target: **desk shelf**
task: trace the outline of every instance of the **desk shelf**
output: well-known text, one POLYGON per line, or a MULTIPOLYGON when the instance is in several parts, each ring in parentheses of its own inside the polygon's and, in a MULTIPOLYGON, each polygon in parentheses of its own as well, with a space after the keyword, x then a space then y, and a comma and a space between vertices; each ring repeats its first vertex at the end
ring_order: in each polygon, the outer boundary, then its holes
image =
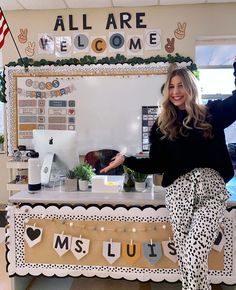
POLYGON ((7 190, 10 191, 16 191, 23 190, 27 190, 27 188, 28 184, 26 183, 22 183, 16 182, 14 179, 12 182, 11 180, 8 184, 7 182, 7 190))
POLYGON ((23 161, 8 161, 7 164, 7 168, 10 169, 28 169, 28 163, 27 161, 21 162, 23 161))
POLYGON ((24 171, 24 175, 28 176, 28 162, 26 161, 19 161, 9 160, 6 165, 6 167, 9 171, 9 177, 7 185, 7 189, 9 192, 9 196, 11 196, 14 192, 24 190, 28 189, 27 188, 27 183, 16 182, 15 180, 17 173, 17 171, 24 171))

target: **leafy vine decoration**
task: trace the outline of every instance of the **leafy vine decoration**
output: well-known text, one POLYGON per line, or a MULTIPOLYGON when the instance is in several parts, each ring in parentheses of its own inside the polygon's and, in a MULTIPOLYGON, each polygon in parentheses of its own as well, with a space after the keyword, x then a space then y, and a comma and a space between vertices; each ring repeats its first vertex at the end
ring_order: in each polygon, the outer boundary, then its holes
MULTIPOLYGON (((190 57, 185 57, 180 55, 177 53, 174 55, 169 54, 166 56, 162 56, 158 55, 147 58, 136 57, 130 58, 126 58, 124 55, 118 54, 114 57, 106 57, 98 59, 94 56, 86 55, 83 57, 78 59, 78 58, 61 59, 54 61, 43 59, 37 61, 27 57, 20 59, 16 62, 10 62, 5 66, 12 67, 19 66, 23 66, 26 68, 32 66, 36 67, 52 65, 54 66, 75 65, 79 65, 84 66, 82 65, 103 64, 123 64, 127 63, 133 66, 137 64, 147 64, 163 62, 174 63, 179 63, 186 62, 191 64, 187 67, 194 73, 196 77, 198 77, 198 73, 196 65, 190 57)), ((4 72, 0 76, 0 101, 6 103, 5 88, 5 81, 4 72)))

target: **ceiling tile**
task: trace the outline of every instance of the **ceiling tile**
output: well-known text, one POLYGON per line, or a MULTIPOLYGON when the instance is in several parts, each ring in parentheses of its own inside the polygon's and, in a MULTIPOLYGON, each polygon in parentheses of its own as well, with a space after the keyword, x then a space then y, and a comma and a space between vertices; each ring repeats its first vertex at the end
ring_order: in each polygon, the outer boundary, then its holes
POLYGON ((93 8, 108 7, 112 7, 112 1, 110 0, 64 0, 64 1, 70 9, 71 8, 93 8))
POLYGON ((204 0, 160 0, 160 5, 174 5, 181 4, 179 5, 186 4, 199 4, 207 2, 204 0))
POLYGON ((50 9, 83 8, 122 7, 138 7, 142 6, 165 5, 193 4, 216 3, 236 3, 236 0, 0 0, 0 5, 4 11, 11 10, 16 10, 29 9, 33 10, 46 9, 50 9))
POLYGON ((0 0, 0 5, 3 11, 3 12, 9 10, 20 10, 24 8, 15 0, 10 0, 12 1, 6 0, 0 0))
POLYGON ((45 9, 63 9, 67 8, 64 1, 62 0, 18 0, 19 3, 26 9, 38 9, 36 10, 45 9))
POLYGON ((212 3, 235 3, 236 1, 236 0, 208 0, 205 2, 212 3))
POLYGON ((145 6, 149 6, 158 5, 159 0, 112 0, 114 7, 126 7, 145 6))

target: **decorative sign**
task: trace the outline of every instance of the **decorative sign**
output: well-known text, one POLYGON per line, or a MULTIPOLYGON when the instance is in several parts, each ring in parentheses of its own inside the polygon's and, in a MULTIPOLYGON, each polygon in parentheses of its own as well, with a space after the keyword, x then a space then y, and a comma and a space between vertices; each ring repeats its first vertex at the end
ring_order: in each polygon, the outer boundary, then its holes
POLYGON ((28 140, 32 138, 32 130, 35 129, 69 130, 75 130, 75 121, 77 109, 76 104, 75 89, 72 78, 42 77, 19 77, 17 80, 17 92, 18 132, 18 144, 25 145, 30 145, 28 140))
POLYGON ((58 57, 62 57, 66 58, 67 57, 71 57, 71 41, 72 43, 71 37, 67 36, 56 36, 55 39, 55 56, 58 57))
POLYGON ((73 237, 72 236, 71 250, 72 252, 78 261, 79 260, 83 258, 83 257, 89 253, 89 250, 90 240, 81 238, 73 237))
POLYGON ((81 15, 82 23, 78 22, 78 18, 71 14, 68 15, 68 21, 65 21, 66 18, 59 15, 56 18, 53 30, 56 32, 74 31, 73 37, 69 36, 69 35, 61 37, 51 35, 48 33, 39 35, 38 39, 39 53, 53 53, 53 49, 55 48, 55 54, 57 57, 68 56, 72 53, 81 53, 90 52, 90 54, 106 54, 107 51, 119 53, 126 50, 128 55, 136 55, 134 54, 142 55, 144 50, 161 50, 161 33, 160 29, 147 29, 147 25, 145 23, 145 12, 138 12, 134 13, 126 12, 116 14, 109 13, 104 21, 104 30, 111 30, 108 39, 104 36, 98 35, 89 35, 93 28, 90 22, 89 15, 85 14, 81 15), (128 32, 128 29, 138 29, 138 35, 131 34, 126 36, 123 32, 125 28, 128 32))
POLYGON ((133 241, 128 242, 124 241, 122 243, 122 255, 124 259, 125 259, 128 264, 133 264, 140 258, 141 252, 141 244, 137 242, 131 242, 133 241))
POLYGON ((74 46, 73 47, 73 53, 88 53, 89 51, 89 34, 85 32, 84 33, 74 34, 73 41, 74 46))
POLYGON ((72 37, 70 36, 55 36, 49 33, 44 34, 40 33, 38 36, 38 54, 55 54, 56 57, 71 57, 72 53, 89 53, 92 55, 105 55, 109 52, 121 53, 122 52, 127 53, 127 55, 143 55, 144 50, 151 50, 156 51, 161 49, 161 29, 145 29, 143 34, 135 34, 125 35, 122 31, 118 33, 118 31, 110 33, 108 37, 104 35, 90 36, 88 32, 86 33, 74 33, 72 37))
POLYGON ((175 38, 170 38, 172 39, 168 38, 167 39, 167 43, 166 41, 165 48, 166 52, 171 53, 173 53, 175 49, 174 42, 175 44, 175 38))
POLYGON ((185 39, 186 28, 187 24, 185 22, 183 23, 178 22, 177 25, 177 29, 175 29, 174 34, 177 39, 182 40, 184 37, 185 39))
POLYGON ((18 41, 23 44, 27 42, 27 38, 28 30, 27 28, 23 29, 24 28, 20 28, 20 33, 18 35, 18 41))
POLYGON ((147 50, 161 49, 161 30, 159 29, 148 29, 150 30, 146 30, 145 33, 144 40, 145 38, 145 44, 144 49, 147 50))
POLYGON ((113 241, 108 242, 104 241, 103 244, 103 255, 105 259, 110 263, 108 264, 113 264, 121 255, 121 243, 119 242, 111 242, 113 241))
POLYGON ((32 57, 35 53, 35 42, 32 42, 28 41, 27 46, 25 49, 25 52, 28 57, 32 57))
POLYGON ((24 233, 25 240, 30 248, 31 247, 32 247, 39 243, 40 243, 42 236, 43 229, 38 227, 32 226, 26 226, 25 231, 25 235, 24 233))
POLYGON ((163 241, 162 244, 163 248, 163 252, 165 256, 169 258, 173 263, 177 262, 177 255, 176 250, 174 244, 174 242, 172 241, 163 241))
MULTIPOLYGON (((171 227, 168 221, 168 211, 163 207, 158 208, 150 207, 139 208, 135 206, 128 208, 120 206, 114 208, 107 205, 103 207, 89 206, 85 207, 81 206, 71 207, 67 205, 58 207, 56 205, 46 206, 36 204, 32 206, 22 204, 18 206, 13 205, 8 207, 9 225, 7 236, 7 255, 9 275, 25 275, 29 272, 32 276, 42 274, 46 276, 62 275, 61 267, 63 267, 63 276, 71 275, 75 277, 81 275, 90 276, 91 272, 98 277, 106 277, 132 279, 137 279, 141 281, 151 280, 155 281, 168 280, 175 281, 179 279, 178 267, 175 247, 173 241, 168 239, 172 237, 171 227), (40 238, 45 229, 48 234, 40 238)), ((227 281, 232 284, 235 280, 232 258, 234 241, 233 236, 233 226, 234 214, 233 210, 226 215, 224 222, 224 232, 221 232, 215 242, 216 246, 221 245, 217 250, 212 250, 209 256, 209 265, 212 281, 227 281), (225 242, 223 248, 220 242, 224 238, 225 242)))
POLYGON ((221 252, 223 248, 225 243, 225 237, 222 229, 220 228, 218 235, 214 243, 213 248, 215 250, 220 252, 220 250, 221 252))
POLYGON ((53 247, 55 251, 56 251, 59 256, 61 256, 63 255, 70 250, 71 242, 71 236, 69 235, 64 235, 63 233, 61 234, 54 234, 53 247))
POLYGON ((152 264, 154 264, 159 261, 162 255, 162 251, 161 244, 160 242, 151 242, 153 241, 147 243, 143 243, 143 249, 144 255, 148 261, 152 264))
MULTIPOLYGON (((134 13, 126 12, 123 12, 119 13, 109 13, 104 21, 104 27, 106 30, 111 29, 118 29, 116 28, 122 29, 126 28, 129 29, 133 28, 140 29, 146 28, 147 26, 145 23, 145 19, 146 13, 144 12, 138 12, 134 13)), ((82 19, 81 23, 79 22, 78 21, 78 17, 75 17, 71 14, 69 14, 67 20, 64 20, 67 18, 60 16, 62 15, 58 15, 55 21, 54 29, 52 30, 57 31, 63 31, 67 30, 71 31, 86 30, 92 30, 93 27, 89 24, 89 15, 87 14, 83 14, 81 18, 82 19), (67 27, 67 21, 68 23, 69 24, 67 27)))
POLYGON ((54 52, 55 45, 54 36, 49 33, 50 34, 39 34, 38 37, 38 54, 53 54, 54 52))

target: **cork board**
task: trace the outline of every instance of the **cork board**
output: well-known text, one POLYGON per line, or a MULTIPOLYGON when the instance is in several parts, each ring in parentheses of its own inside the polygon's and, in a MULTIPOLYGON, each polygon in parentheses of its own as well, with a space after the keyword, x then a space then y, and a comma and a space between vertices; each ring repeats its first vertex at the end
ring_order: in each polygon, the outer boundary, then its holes
MULTIPOLYGON (((170 237, 172 240, 172 233, 169 223, 149 223, 115 222, 93 222, 85 221, 83 222, 73 221, 73 227, 69 225, 72 221, 63 224, 61 220, 30 220, 29 224, 44 228, 48 232, 43 237, 43 241, 31 249, 25 242, 25 259, 27 263, 48 263, 57 264, 62 262, 68 264, 96 265, 105 266, 109 265, 102 255, 102 245, 103 241, 110 241, 111 238, 113 242, 129 241, 144 243, 142 242, 159 241, 168 241, 170 237), (76 259, 70 251, 61 257, 53 250, 53 237, 54 233, 63 233, 67 235, 78 237, 81 235, 82 237, 90 240, 90 247, 89 254, 78 261, 76 259), (134 228, 137 232, 131 232, 134 228), (163 230, 163 225, 167 227, 163 230), (100 230, 104 227, 104 231, 100 230)), ((135 264, 131 265, 126 263, 122 256, 112 266, 124 267, 128 266, 137 267, 168 268, 177 267, 177 263, 174 263, 164 256, 161 257, 160 261, 153 265, 150 264, 145 258, 141 251, 141 256, 135 264)))
MULTIPOLYGON (((77 277, 81 275, 87 276, 108 277, 118 279, 123 278, 129 280, 136 279, 142 281, 160 281, 164 279, 172 281, 180 279, 176 254, 174 246, 172 233, 167 210, 164 206, 146 206, 142 207, 134 206, 127 207, 120 205, 115 206, 107 205, 101 206, 91 205, 87 206, 79 205, 74 207, 67 205, 26 205, 11 206, 8 214, 10 222, 9 230, 10 239, 7 256, 9 266, 8 270, 10 274, 24 275, 28 273, 32 275, 42 274, 47 276, 56 275, 77 277), (103 246, 111 243, 120 245, 121 250, 114 261, 107 259, 108 253, 103 250, 109 249, 103 246), (75 255, 76 242, 82 240, 88 242, 89 246, 82 256, 75 255), (29 227, 33 233, 35 228, 41 232, 40 238, 29 240, 28 231, 29 227), (158 257, 151 261, 150 248, 151 243, 161 246, 154 250, 158 257), (134 249, 133 244, 137 250, 131 260, 132 252, 127 259, 128 253, 134 249), (64 246, 64 236, 68 239, 68 245, 64 246), (58 243, 58 237, 63 237, 58 243), (55 247, 55 236, 57 243, 55 247)), ((212 249, 209 258, 210 273, 216 277, 230 277, 232 272, 233 232, 233 218, 226 218, 223 236, 225 241, 220 249, 212 249)))
MULTIPOLYGON (((41 220, 33 219, 26 225, 37 225, 37 227, 45 229, 45 234, 43 235, 42 242, 31 248, 25 242, 25 259, 26 263, 35 263, 58 264, 64 263, 73 265, 75 264, 108 266, 109 264, 104 258, 102 254, 102 245, 103 241, 108 241, 112 240, 114 242, 130 241, 142 243, 153 241, 157 242, 172 240, 173 238, 170 224, 165 222, 159 223, 146 223, 124 222, 103 222, 80 221, 48 220, 41 220), (61 257, 53 249, 53 239, 54 233, 69 235, 76 237, 82 237, 90 240, 90 246, 89 253, 79 261, 74 257, 71 251, 69 251, 61 257)), ((121 256, 112 266, 125 267, 129 266, 133 267, 156 268, 177 268, 178 264, 174 263, 162 254, 161 259, 153 265, 148 262, 141 249, 141 255, 137 262, 131 265, 126 262, 121 256)), ((211 269, 220 270, 224 269, 224 251, 218 252, 212 249, 209 259, 209 265, 211 269)))

